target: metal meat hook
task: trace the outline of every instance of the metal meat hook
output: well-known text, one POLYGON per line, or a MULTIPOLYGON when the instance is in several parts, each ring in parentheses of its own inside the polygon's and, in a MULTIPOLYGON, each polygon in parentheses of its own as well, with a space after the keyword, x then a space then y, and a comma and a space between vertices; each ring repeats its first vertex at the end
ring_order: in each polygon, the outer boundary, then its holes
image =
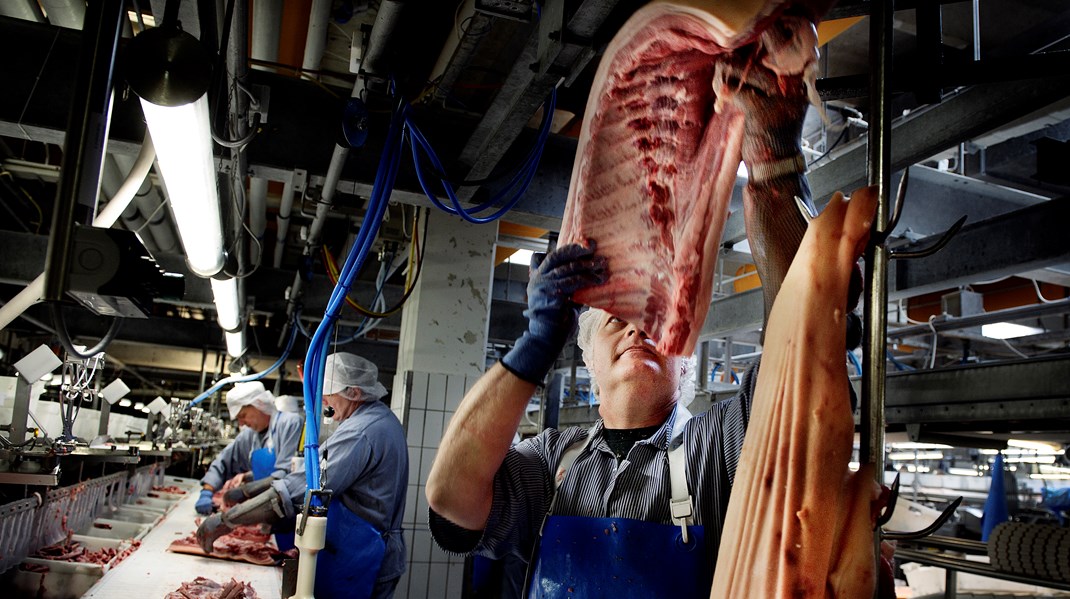
POLYGON ((891 531, 882 531, 883 538, 889 540, 916 540, 928 536, 932 534, 947 522, 961 503, 964 498, 960 496, 947 506, 940 515, 928 526, 918 531, 911 532, 891 531))
MULTIPOLYGON (((899 184, 889 221, 884 231, 876 231, 877 222, 874 223, 869 242, 871 247, 883 244, 898 224, 901 216, 909 180, 909 167, 904 172, 899 184)), ((947 245, 962 227, 968 217, 964 215, 959 219, 931 246, 918 250, 889 250, 889 259, 910 259, 921 258, 933 255, 947 245)))

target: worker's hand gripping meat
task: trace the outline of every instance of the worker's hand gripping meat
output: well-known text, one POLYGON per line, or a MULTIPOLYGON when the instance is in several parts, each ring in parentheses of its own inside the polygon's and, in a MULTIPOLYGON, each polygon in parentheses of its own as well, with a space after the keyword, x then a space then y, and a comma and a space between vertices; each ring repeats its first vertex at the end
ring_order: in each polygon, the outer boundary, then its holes
POLYGON ((502 360, 503 366, 524 380, 538 385, 553 365, 576 325, 578 307, 571 299, 572 294, 580 288, 605 282, 605 261, 594 255, 594 243, 587 247, 577 244, 568 244, 547 255, 535 254, 532 259, 528 287, 528 309, 523 313, 528 319, 528 329, 502 360))
POLYGON ((213 495, 213 491, 209 489, 201 489, 199 497, 195 505, 196 512, 203 515, 211 514, 214 508, 212 499, 213 495))
POLYGON ((286 513, 283 504, 284 500, 279 491, 270 487, 270 482, 268 488, 260 494, 228 511, 214 514, 203 521, 196 531, 196 535, 202 549, 207 553, 211 553, 214 542, 220 537, 230 532, 239 525, 260 524, 273 524, 284 517, 286 513))

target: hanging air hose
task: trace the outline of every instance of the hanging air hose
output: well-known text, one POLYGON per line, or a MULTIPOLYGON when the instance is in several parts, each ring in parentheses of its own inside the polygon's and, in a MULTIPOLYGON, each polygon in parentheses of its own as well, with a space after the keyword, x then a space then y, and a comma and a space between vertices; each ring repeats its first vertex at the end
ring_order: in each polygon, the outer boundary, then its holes
POLYGON ((298 330, 298 315, 295 311, 293 326, 291 328, 290 335, 283 353, 275 363, 264 371, 248 375, 240 375, 227 377, 217 382, 211 387, 193 399, 186 407, 186 411, 209 397, 228 384, 254 381, 265 377, 273 372, 281 366, 289 356, 296 338, 296 334, 298 330))
MULTIPOLYGON (((304 392, 306 413, 305 444, 305 465, 307 490, 320 490, 319 449, 319 431, 325 363, 329 346, 328 340, 340 313, 345 298, 349 293, 354 277, 359 273, 376 237, 388 204, 388 199, 396 178, 404 139, 403 133, 405 105, 400 103, 393 114, 369 201, 368 209, 355 242, 339 274, 339 280, 328 302, 324 317, 312 337, 305 362, 304 392)), ((317 497, 313 495, 310 501, 317 502, 317 497)))
MULTIPOLYGON (((402 307, 415 288, 422 268, 424 254, 419 245, 419 237, 417 232, 419 209, 414 220, 414 227, 413 238, 409 248, 408 269, 406 276, 405 289, 402 296, 394 306, 381 312, 363 307, 347 295, 345 299, 346 303, 356 311, 366 317, 379 319, 388 317, 398 312, 402 307)), ((339 272, 334 256, 323 246, 323 257, 328 276, 333 283, 337 284, 339 277, 339 272)), ((382 291, 382 285, 377 290, 377 299, 382 291)), ((426 234, 426 218, 424 225, 426 234)), ((394 274, 390 273, 387 278, 394 274)))
POLYGON ((543 107, 543 116, 536 142, 520 167, 504 188, 487 201, 470 209, 463 208, 452 183, 442 175, 445 170, 440 160, 412 118, 411 107, 405 106, 405 119, 406 129, 411 137, 412 154, 418 181, 425 194, 434 205, 450 214, 455 214, 474 224, 482 224, 496 220, 513 208, 526 191, 535 173, 548 137, 556 102, 556 88, 551 91, 543 107), (420 153, 421 149, 428 159, 434 171, 439 174, 442 186, 450 200, 452 208, 441 202, 429 188, 424 175, 420 153), (504 204, 499 210, 487 217, 472 216, 502 201, 518 184, 520 188, 504 204))

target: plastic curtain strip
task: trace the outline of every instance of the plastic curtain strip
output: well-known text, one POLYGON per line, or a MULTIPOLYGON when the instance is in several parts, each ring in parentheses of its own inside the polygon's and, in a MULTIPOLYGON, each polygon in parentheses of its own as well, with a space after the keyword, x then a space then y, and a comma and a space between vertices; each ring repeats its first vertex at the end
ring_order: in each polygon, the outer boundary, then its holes
POLYGON ((307 489, 320 489, 319 451, 319 432, 321 417, 325 362, 330 345, 329 338, 357 273, 359 273, 377 235, 397 173, 403 141, 403 125, 406 105, 400 104, 393 113, 389 130, 375 178, 366 216, 339 276, 339 280, 328 302, 324 317, 312 337, 305 362, 303 382, 306 414, 305 447, 305 464, 307 489))

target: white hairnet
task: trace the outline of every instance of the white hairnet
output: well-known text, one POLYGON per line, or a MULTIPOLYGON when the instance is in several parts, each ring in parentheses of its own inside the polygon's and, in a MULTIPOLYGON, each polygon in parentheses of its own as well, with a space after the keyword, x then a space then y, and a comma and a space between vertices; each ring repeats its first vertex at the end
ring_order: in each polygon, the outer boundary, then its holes
MULTIPOLYGON (((600 326, 609 315, 606 311, 596 308, 590 308, 579 315, 578 329, 576 342, 582 352, 582 357, 587 367, 592 392, 597 396, 599 392, 595 378, 588 359, 592 348, 592 342, 595 330, 600 326)), ((695 360, 694 356, 679 358, 681 370, 677 387, 678 401, 684 408, 694 401, 696 391, 695 378, 695 360)))
MULTIPOLYGON (((373 363, 366 359, 351 353, 339 352, 326 357, 323 390, 324 395, 338 394, 348 388, 359 388, 363 399, 369 401, 377 401, 387 394, 387 390, 378 380, 378 369, 373 363)), ((348 399, 354 399, 347 394, 342 394, 348 399)))
POLYGON ((302 412, 303 410, 301 406, 303 401, 303 397, 291 395, 284 395, 275 397, 275 405, 277 410, 281 412, 302 412))
POLYGON ((264 387, 263 383, 256 381, 251 382, 238 383, 226 393, 226 404, 232 420, 236 420, 238 412, 246 405, 251 405, 263 413, 270 415, 276 412, 274 395, 264 387))

